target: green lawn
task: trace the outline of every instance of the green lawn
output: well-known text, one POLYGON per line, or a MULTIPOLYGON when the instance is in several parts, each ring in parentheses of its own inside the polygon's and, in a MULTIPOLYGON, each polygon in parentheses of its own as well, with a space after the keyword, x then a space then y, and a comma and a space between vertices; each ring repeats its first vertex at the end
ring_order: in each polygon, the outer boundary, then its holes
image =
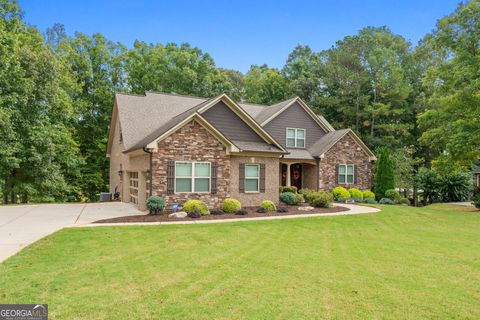
POLYGON ((398 206, 384 207, 381 213, 364 215, 217 224, 122 227, 77 228, 60 231, 36 243, 0 265, 0 302, 5 303, 48 303, 51 319, 256 319, 375 318, 379 319, 434 318, 480 319, 480 214, 468 208, 437 205, 419 209, 398 206))

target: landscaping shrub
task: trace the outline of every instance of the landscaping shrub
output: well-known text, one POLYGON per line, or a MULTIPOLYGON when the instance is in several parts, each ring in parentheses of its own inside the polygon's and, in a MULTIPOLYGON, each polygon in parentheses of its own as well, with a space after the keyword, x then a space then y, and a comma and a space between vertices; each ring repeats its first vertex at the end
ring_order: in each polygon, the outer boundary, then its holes
POLYGON ((406 205, 410 205, 410 200, 407 198, 401 198, 398 200, 398 204, 406 205))
POLYGON ((268 200, 266 200, 262 202, 260 206, 268 211, 276 211, 277 209, 275 205, 272 201, 268 200))
POLYGON ((315 192, 315 194, 311 196, 311 200, 309 203, 311 206, 316 207, 329 208, 334 199, 332 193, 328 192, 315 192))
POLYGON ((477 193, 473 198, 472 204, 478 209, 480 209, 480 193, 477 193))
POLYGON ((297 187, 293 186, 283 186, 281 187, 280 188, 280 193, 289 192, 293 193, 297 193, 298 190, 297 187))
POLYGON ((200 212, 198 210, 194 210, 192 211, 187 213, 187 216, 191 218, 200 218, 201 216, 200 212))
POLYGON ((364 203, 371 204, 377 204, 377 201, 376 200, 371 198, 366 198, 368 199, 364 199, 364 203))
POLYGON ((372 191, 366 190, 365 189, 362 193, 363 197, 363 199, 375 199, 375 195, 372 191))
POLYGON ((249 212, 243 209, 240 209, 234 213, 237 215, 247 215, 248 213, 249 212))
POLYGON ((346 200, 352 200, 349 198, 338 198, 336 201, 336 202, 345 203, 348 201, 346 200))
POLYGON ((287 213, 288 211, 289 210, 285 207, 282 207, 278 208, 277 212, 282 213, 287 213))
POLYGON ((154 196, 149 197, 146 203, 148 209, 150 214, 156 214, 163 211, 166 205, 165 199, 162 197, 156 195, 154 196))
POLYGON ((347 190, 350 194, 350 197, 355 199, 359 199, 362 200, 363 198, 363 192, 356 188, 351 188, 347 190))
POLYGON ((363 199, 361 198, 356 197, 352 197, 351 199, 350 197, 350 201, 353 201, 359 203, 363 202, 363 199))
POLYGON ((387 198, 381 198, 379 201, 380 205, 381 204, 393 205, 394 203, 391 199, 387 198))
POLYGON ((304 203, 305 201, 304 196, 301 194, 297 194, 299 193, 295 194, 296 205, 297 204, 304 203))
POLYGON ((189 200, 185 202, 183 206, 183 210, 188 213, 190 213, 194 211, 198 211, 199 214, 203 215, 207 215, 209 214, 209 210, 206 204, 201 200, 189 200))
POLYGON ((255 211, 258 213, 267 213, 268 211, 268 210, 262 207, 260 207, 255 211))
POLYGON ((307 188, 305 188, 298 191, 299 194, 303 195, 304 199, 304 201, 309 202, 310 197, 313 193, 317 192, 315 190, 307 188))
POLYGON ((216 215, 223 215, 225 212, 219 208, 215 208, 209 212, 211 213, 209 214, 216 215))
POLYGON ((390 154, 387 148, 383 148, 379 150, 378 159, 376 163, 375 178, 375 192, 377 199, 385 197, 385 190, 393 189, 395 185, 393 167, 393 163, 391 159, 390 154))
POLYGON ((351 197, 349 192, 348 191, 348 190, 343 187, 335 187, 332 191, 333 196, 335 200, 339 199, 340 198, 349 198, 351 197))
POLYGON ((226 198, 222 203, 221 208, 224 212, 229 213, 234 213, 240 210, 241 208, 241 202, 233 198, 226 198))
POLYGON ((465 201, 471 197, 473 189, 472 178, 471 172, 464 171, 458 172, 448 172, 440 175, 439 180, 438 191, 441 197, 442 201, 450 202, 455 201, 465 201))
POLYGON ((400 196, 399 192, 394 189, 389 189, 385 191, 385 198, 389 198, 391 200, 395 202, 399 201, 400 197, 400 196))
POLYGON ((279 197, 281 202, 283 202, 290 205, 295 205, 297 200, 294 193, 290 192, 282 192, 279 197))

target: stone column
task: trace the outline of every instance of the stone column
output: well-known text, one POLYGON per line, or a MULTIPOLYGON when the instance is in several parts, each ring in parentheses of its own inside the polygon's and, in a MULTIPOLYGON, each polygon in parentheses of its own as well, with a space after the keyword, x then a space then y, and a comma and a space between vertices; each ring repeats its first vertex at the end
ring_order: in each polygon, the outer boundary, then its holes
POLYGON ((141 212, 147 209, 146 204, 146 185, 147 173, 145 172, 139 172, 138 187, 138 208, 141 212))
POLYGON ((289 163, 287 163, 287 171, 286 184, 287 186, 291 186, 291 175, 290 168, 291 164, 289 163))

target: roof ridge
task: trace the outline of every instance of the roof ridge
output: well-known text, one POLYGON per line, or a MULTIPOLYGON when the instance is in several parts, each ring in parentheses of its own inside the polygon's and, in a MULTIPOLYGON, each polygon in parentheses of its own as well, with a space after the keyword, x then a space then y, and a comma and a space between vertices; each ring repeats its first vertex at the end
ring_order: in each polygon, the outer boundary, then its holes
MULTIPOLYGON (((145 90, 145 95, 146 97, 146 93, 156 94, 159 95, 165 95, 177 97, 184 97, 189 98, 202 99, 207 100, 212 98, 214 97, 203 97, 190 95, 186 95, 173 93, 159 92, 147 90, 145 90)), ((222 94, 224 94, 223 92, 222 94)))
POLYGON ((146 97, 146 96, 144 93, 143 95, 141 94, 130 93, 122 92, 115 92, 115 95, 119 94, 118 95, 134 96, 142 97, 146 97))

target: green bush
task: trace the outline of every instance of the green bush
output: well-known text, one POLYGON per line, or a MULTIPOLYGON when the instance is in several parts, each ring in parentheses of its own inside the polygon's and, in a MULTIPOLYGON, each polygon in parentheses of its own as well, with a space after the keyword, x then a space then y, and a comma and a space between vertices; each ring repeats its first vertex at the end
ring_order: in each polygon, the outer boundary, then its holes
POLYGON ((472 204, 478 209, 480 209, 480 193, 479 193, 475 194, 475 195, 472 200, 472 204))
POLYGON ((150 214, 156 214, 163 211, 166 205, 165 199, 162 197, 156 195, 154 196, 149 197, 146 203, 147 207, 149 210, 150 214))
POLYGON ((339 199, 340 198, 344 198, 346 199, 351 197, 349 192, 348 191, 348 190, 343 187, 335 187, 332 191, 333 196, 335 200, 339 199))
POLYGON ((406 205, 410 205, 410 200, 407 198, 401 198, 398 200, 398 204, 406 205))
POLYGON ((229 213, 234 213, 240 210, 241 208, 241 202, 233 198, 226 198, 222 203, 221 207, 224 212, 229 213))
POLYGON ((368 199, 364 199, 364 203, 371 204, 377 204, 377 201, 373 198, 366 198, 368 199))
POLYGON ((297 204, 304 203, 305 201, 304 196, 301 194, 297 194, 299 193, 295 194, 296 205, 297 204))
POLYGON ((206 204, 201 200, 189 200, 185 202, 183 206, 183 210, 188 213, 192 213, 196 211, 202 215, 207 215, 209 214, 209 210, 206 204))
POLYGON ((400 196, 399 192, 394 189, 389 189, 385 191, 385 197, 390 199, 391 200, 395 202, 399 201, 400 197, 400 196))
POLYGON ((375 188, 375 192, 377 199, 385 197, 385 191, 389 189, 393 189, 395 185, 393 167, 393 163, 391 159, 390 154, 387 148, 381 148, 379 151, 378 159, 376 163, 375 178, 375 182, 374 184, 375 188))
POLYGON ((353 198, 361 200, 363 199, 363 192, 356 188, 352 188, 348 189, 348 191, 350 193, 350 197, 353 198))
POLYGON ((365 189, 362 193, 363 197, 363 199, 375 199, 375 195, 372 191, 366 190, 365 189))
POLYGON ((330 206, 333 201, 333 197, 332 193, 328 192, 316 192, 312 194, 311 199, 309 202, 310 205, 314 207, 319 207, 326 208, 330 207, 330 206))
POLYGON ((281 186, 280 189, 280 193, 289 192, 294 193, 296 194, 298 190, 297 187, 293 186, 281 186))
POLYGON ((281 202, 283 202, 290 205, 295 205, 297 200, 294 193, 290 192, 282 192, 279 197, 281 202))
POLYGON ((394 203, 391 199, 387 198, 381 198, 379 201, 380 204, 393 205, 394 203))
POLYGON ((275 205, 272 201, 268 200, 266 200, 262 202, 260 206, 268 211, 276 211, 277 209, 275 205))
POLYGON ((308 202, 311 195, 316 192, 315 190, 307 188, 305 188, 298 191, 299 194, 303 195, 305 201, 308 202))

